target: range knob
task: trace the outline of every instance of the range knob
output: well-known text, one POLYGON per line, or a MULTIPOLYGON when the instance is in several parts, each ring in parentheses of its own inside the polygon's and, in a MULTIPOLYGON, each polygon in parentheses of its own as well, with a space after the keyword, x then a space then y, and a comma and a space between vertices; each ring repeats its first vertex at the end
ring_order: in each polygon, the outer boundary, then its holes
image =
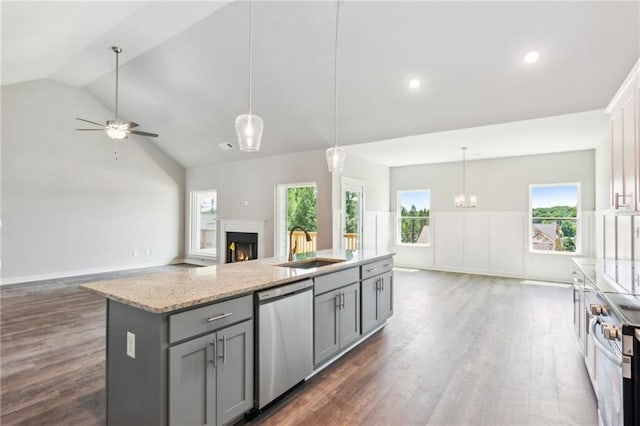
POLYGON ((590 310, 592 315, 601 315, 606 312, 605 308, 600 304, 591 304, 590 306, 590 310))
POLYGON ((604 323, 603 325, 602 323, 602 331, 605 338, 605 339, 612 340, 617 340, 621 339, 621 329, 615 326, 616 325, 604 323))

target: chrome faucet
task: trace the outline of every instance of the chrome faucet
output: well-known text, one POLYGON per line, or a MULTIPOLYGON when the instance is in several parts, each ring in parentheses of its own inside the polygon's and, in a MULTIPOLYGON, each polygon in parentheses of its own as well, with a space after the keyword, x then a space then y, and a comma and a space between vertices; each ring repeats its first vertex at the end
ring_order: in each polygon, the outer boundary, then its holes
POLYGON ((304 232, 305 234, 306 241, 308 242, 312 241, 312 238, 307 230, 302 227, 302 226, 297 225, 293 227, 292 227, 290 231, 289 238, 289 246, 290 248, 288 257, 288 261, 292 261, 293 260, 293 256, 296 252, 297 248, 297 242, 295 248, 293 245, 292 240, 293 232, 297 229, 298 229, 304 232))

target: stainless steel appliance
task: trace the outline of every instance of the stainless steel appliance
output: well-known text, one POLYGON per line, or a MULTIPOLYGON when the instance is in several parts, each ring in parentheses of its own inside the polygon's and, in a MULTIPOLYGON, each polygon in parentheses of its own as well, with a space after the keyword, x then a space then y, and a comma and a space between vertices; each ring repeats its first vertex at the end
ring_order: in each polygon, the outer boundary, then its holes
POLYGON ((594 389, 598 400, 598 408, 599 424, 605 426, 624 425, 623 384, 623 356, 620 342, 621 336, 621 322, 610 310, 608 306, 595 293, 591 297, 596 303, 590 303, 590 309, 592 316, 589 326, 589 340, 593 345, 593 378, 594 389))
POLYGON ((309 376, 313 370, 313 281, 310 279, 257 293, 257 359, 256 408, 260 410, 288 390, 309 376))

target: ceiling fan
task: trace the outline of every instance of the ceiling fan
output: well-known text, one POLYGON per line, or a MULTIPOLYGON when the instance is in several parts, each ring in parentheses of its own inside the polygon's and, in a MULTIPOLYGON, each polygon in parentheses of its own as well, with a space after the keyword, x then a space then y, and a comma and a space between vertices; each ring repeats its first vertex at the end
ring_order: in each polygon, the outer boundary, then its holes
MULTIPOLYGON (((112 49, 116 56, 116 74, 115 97, 115 119, 111 120, 107 120, 104 124, 81 118, 75 118, 78 120, 99 126, 101 128, 81 129, 75 129, 79 131, 105 131, 107 135, 115 141, 125 139, 131 134, 152 137, 158 137, 158 134, 136 130, 131 130, 139 126, 137 123, 130 121, 122 121, 118 119, 118 102, 119 60, 119 54, 124 50, 121 48, 113 45, 112 49)), ((117 151, 116 153, 116 160, 117 158, 117 151)))

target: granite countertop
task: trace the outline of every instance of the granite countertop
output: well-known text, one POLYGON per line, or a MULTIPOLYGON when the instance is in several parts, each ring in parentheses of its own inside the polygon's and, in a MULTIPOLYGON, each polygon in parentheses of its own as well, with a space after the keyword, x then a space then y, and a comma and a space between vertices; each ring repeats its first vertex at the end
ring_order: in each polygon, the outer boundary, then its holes
POLYGON ((280 267, 275 265, 287 262, 286 258, 267 258, 229 264, 223 264, 178 271, 152 274, 126 278, 107 280, 84 284, 81 288, 98 294, 110 299, 157 314, 166 313, 206 303, 251 293, 255 291, 311 277, 344 269, 393 255, 393 252, 378 252, 335 250, 320 250, 307 257, 342 259, 346 261, 316 268, 300 269, 293 267, 280 267))

